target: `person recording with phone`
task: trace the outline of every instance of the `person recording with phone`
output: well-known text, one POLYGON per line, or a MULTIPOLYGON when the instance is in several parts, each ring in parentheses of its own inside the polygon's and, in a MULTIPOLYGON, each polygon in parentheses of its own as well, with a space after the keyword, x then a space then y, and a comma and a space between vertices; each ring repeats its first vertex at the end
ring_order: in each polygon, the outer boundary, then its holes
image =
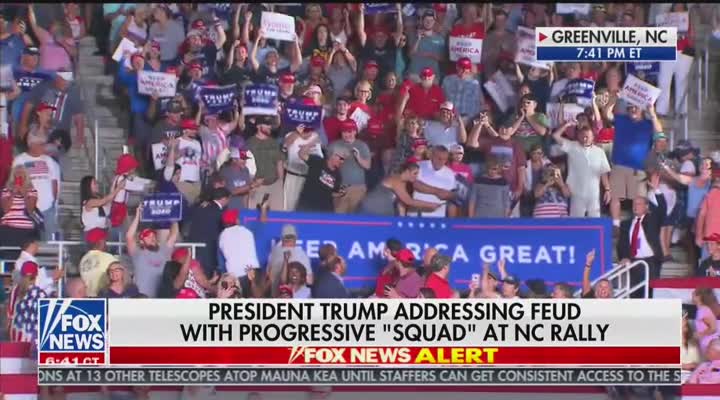
POLYGON ((540 218, 559 218, 568 216, 568 205, 571 194, 570 190, 563 180, 561 171, 557 166, 550 164, 543 169, 541 181, 536 184, 534 190, 535 204, 534 206, 533 217, 540 218))
POLYGON ((37 215, 38 192, 33 187, 25 168, 21 166, 15 166, 12 171, 6 187, 2 191, 0 197, 3 215, 0 219, 0 242, 5 246, 19 246, 28 239, 38 236, 40 227, 37 221, 30 217, 32 215, 37 215))

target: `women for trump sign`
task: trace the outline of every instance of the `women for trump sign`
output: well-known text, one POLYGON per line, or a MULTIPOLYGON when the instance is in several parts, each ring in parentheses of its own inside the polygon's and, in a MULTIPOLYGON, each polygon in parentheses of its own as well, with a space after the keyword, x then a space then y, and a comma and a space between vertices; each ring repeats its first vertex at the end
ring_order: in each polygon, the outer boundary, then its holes
POLYGON ((261 28, 263 29, 265 38, 270 39, 274 39, 284 41, 294 41, 296 37, 295 26, 295 22, 292 16, 279 13, 267 12, 263 12, 261 18, 261 28))

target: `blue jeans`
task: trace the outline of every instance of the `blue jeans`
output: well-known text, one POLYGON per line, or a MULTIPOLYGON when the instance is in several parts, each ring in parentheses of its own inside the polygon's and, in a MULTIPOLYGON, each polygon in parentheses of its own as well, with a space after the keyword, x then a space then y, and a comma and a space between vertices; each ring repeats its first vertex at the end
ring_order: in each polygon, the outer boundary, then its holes
POLYGON ((41 211, 43 216, 44 222, 44 229, 42 233, 42 237, 43 241, 48 241, 52 240, 53 233, 59 232, 59 225, 57 219, 57 206, 53 205, 50 209, 41 211))

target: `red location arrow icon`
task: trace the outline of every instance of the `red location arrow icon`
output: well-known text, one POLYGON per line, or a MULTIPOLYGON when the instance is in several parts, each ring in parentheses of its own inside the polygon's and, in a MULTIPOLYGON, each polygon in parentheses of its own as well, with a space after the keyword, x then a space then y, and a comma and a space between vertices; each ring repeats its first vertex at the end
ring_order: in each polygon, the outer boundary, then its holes
POLYGON ((542 33, 543 32, 538 32, 539 36, 538 41, 542 42, 543 41, 548 37, 548 36, 542 33))

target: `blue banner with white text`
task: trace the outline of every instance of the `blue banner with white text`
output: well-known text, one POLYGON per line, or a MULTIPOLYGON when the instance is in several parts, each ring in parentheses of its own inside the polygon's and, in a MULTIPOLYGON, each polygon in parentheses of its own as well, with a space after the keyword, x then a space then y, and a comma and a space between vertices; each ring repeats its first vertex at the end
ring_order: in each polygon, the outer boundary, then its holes
POLYGON ((397 8, 395 3, 365 3, 365 14, 368 15, 391 13, 396 12, 397 8))
POLYGON ((155 193, 144 196, 141 221, 146 222, 173 222, 182 220, 183 211, 182 206, 182 195, 179 193, 155 193))
POLYGON ((322 106, 305 105, 300 103, 287 103, 283 111, 282 120, 283 126, 290 128, 294 128, 299 125, 303 125, 307 127, 311 127, 315 129, 319 128, 321 123, 322 110, 322 106))
POLYGON ((312 260, 317 260, 320 247, 325 244, 333 244, 340 255, 346 259, 348 266, 344 281, 347 287, 353 289, 373 287, 380 272, 388 263, 382 256, 385 241, 391 238, 399 239, 421 260, 425 250, 433 246, 454 259, 450 272, 450 283, 459 290, 467 289, 472 274, 481 273, 483 263, 489 262, 497 275, 497 261, 501 258, 506 260, 508 273, 523 281, 530 279, 543 279, 547 282, 564 282, 577 283, 581 281, 587 252, 596 249, 596 259, 592 271, 595 278, 612 267, 612 223, 606 218, 518 219, 452 219, 393 217, 279 212, 270 212, 266 223, 259 223, 257 211, 241 210, 241 222, 254 232, 260 263, 265 265, 272 245, 278 241, 283 225, 290 224, 296 227, 298 234, 298 244, 312 260))
POLYGON ((654 86, 658 86, 658 80, 660 68, 660 62, 637 62, 635 63, 626 63, 626 75, 633 75, 646 82, 654 86))
POLYGON ((217 114, 223 111, 232 110, 234 106, 237 93, 237 88, 235 83, 230 85, 220 86, 201 86, 198 90, 198 96, 205 106, 208 114, 217 114))

